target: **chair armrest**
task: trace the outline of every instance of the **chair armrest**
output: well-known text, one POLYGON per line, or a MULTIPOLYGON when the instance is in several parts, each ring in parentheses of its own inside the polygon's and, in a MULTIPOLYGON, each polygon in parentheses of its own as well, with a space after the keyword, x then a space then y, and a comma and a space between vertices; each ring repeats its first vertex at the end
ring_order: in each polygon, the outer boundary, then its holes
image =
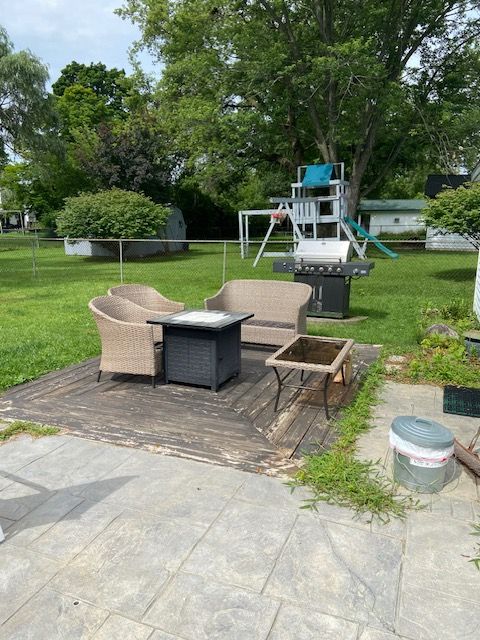
POLYGON ((296 333, 303 335, 307 334, 307 322, 306 320, 307 316, 307 312, 310 300, 308 298, 298 309, 297 316, 295 324, 296 329, 296 333))
POLYGON ((221 290, 211 297, 204 299, 204 305, 205 309, 210 310, 224 310, 224 303, 223 305, 224 299, 223 293, 221 290))
POLYGON ((175 300, 169 300, 167 304, 167 305, 169 312, 174 313, 177 311, 185 311, 185 303, 183 302, 178 302, 175 300))
POLYGON ((164 301, 158 301, 158 310, 155 310, 161 313, 172 313, 181 311, 185 310, 185 304, 181 302, 170 300, 165 299, 164 301))
POLYGON ((113 319, 105 319, 97 316, 97 323, 102 341, 102 349, 111 349, 120 351, 124 354, 129 352, 136 357, 139 355, 139 350, 144 352, 146 351, 150 353, 154 347, 154 325, 129 322, 125 322, 113 319))

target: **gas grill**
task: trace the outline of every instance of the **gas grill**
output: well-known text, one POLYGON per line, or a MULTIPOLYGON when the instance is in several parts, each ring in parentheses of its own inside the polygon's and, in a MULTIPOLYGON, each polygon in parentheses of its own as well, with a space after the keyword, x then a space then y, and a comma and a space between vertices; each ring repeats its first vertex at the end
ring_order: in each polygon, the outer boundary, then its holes
POLYGON ((348 316, 349 308, 350 286, 352 278, 368 276, 375 263, 363 261, 352 261, 352 245, 350 241, 333 240, 304 240, 299 242, 293 259, 288 259, 273 262, 273 271, 292 273, 296 282, 303 282, 309 284, 312 288, 312 296, 308 311, 309 316, 342 318, 348 316))

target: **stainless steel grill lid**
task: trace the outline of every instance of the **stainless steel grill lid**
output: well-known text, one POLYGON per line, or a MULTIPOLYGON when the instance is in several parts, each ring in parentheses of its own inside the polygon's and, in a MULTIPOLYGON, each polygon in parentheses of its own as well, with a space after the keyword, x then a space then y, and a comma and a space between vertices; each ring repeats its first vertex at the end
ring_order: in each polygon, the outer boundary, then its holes
POLYGON ((295 259, 298 261, 314 263, 343 262, 348 262, 352 256, 353 247, 351 241, 341 241, 340 240, 305 240, 299 241, 295 253, 295 259))

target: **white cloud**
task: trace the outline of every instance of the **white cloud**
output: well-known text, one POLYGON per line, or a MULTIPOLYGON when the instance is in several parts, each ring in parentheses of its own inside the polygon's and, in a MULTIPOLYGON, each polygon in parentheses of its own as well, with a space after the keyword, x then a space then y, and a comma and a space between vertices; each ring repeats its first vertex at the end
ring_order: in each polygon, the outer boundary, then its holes
MULTIPOLYGON (((138 29, 129 22, 121 19, 113 13, 114 8, 121 5, 121 0, 117 3, 106 0, 59 0, 0 0, 0 22, 6 29, 17 50, 27 48, 48 65, 52 82, 57 79, 62 68, 73 60, 83 63, 102 62, 108 67, 124 68, 128 73, 131 68, 128 61, 128 49, 139 36, 138 29)), ((155 70, 149 57, 146 53, 141 60, 146 71, 150 72, 155 70)))

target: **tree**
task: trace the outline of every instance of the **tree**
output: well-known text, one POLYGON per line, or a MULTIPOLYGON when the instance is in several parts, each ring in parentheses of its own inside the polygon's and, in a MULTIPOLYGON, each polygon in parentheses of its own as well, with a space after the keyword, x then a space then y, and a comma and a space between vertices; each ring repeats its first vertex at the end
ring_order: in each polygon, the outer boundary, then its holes
POLYGON ((15 52, 5 30, 0 25, 0 164, 4 163, 7 157, 8 151, 19 153, 41 142, 41 131, 48 122, 51 116, 50 105, 45 86, 48 76, 47 68, 34 55, 27 51, 15 52))
MULTIPOLYGON (((335 162, 346 161, 350 181, 349 210, 355 209, 361 194, 371 192, 397 167, 414 162, 413 148, 433 145, 424 121, 436 131, 446 123, 434 121, 436 111, 428 109, 445 99, 440 89, 452 61, 470 47, 480 33, 479 2, 444 0, 412 0, 408 2, 385 0, 305 0, 301 2, 285 0, 226 0, 221 3, 211 0, 127 0, 120 14, 139 24, 143 44, 156 52, 165 65, 161 94, 178 147, 186 153, 189 165, 201 176, 238 176, 276 164, 291 175, 296 165, 314 161, 335 162)), ((460 81, 458 89, 468 94, 468 80, 460 81)))
POLYGON ((86 140, 77 140, 75 155, 79 165, 86 174, 102 188, 114 187, 144 193, 156 202, 167 201, 171 176, 175 163, 175 158, 168 146, 160 124, 147 112, 129 117, 125 122, 115 124, 103 123, 97 127, 95 135, 86 140))
POLYGON ((80 86, 91 91, 98 97, 103 99, 105 105, 118 114, 125 109, 125 102, 132 84, 127 77, 124 70, 119 70, 115 68, 109 69, 102 63, 92 63, 88 65, 83 64, 73 61, 62 69, 60 77, 53 83, 52 88, 53 94, 59 97, 63 96, 66 90, 73 86, 80 86))
POLYGON ((427 225, 446 232, 458 233, 473 244, 476 248, 480 250, 480 183, 466 183, 456 189, 447 189, 437 194, 436 198, 430 200, 423 212, 423 216, 427 225))
POLYGON ((166 185, 171 171, 170 152, 165 142, 157 121, 149 112, 149 98, 143 86, 137 90, 134 82, 121 71, 106 68, 104 64, 80 65, 74 62, 65 68, 54 86, 57 94, 52 102, 56 117, 53 126, 44 134, 44 144, 25 153, 21 163, 9 165, 0 177, 0 183, 12 193, 19 205, 33 210, 42 222, 49 227, 53 226, 58 212, 64 206, 64 198, 82 193, 115 187, 143 192, 159 201, 166 201, 166 185))
POLYGON ((125 238, 146 238, 157 234, 161 226, 165 223, 169 213, 168 209, 155 203, 150 199, 140 194, 116 189, 84 194, 66 199, 64 207, 57 219, 58 234, 74 238, 116 239, 125 238))
POLYGON ((27 155, 24 161, 6 166, 0 174, 0 188, 4 188, 11 196, 11 203, 4 203, 10 208, 28 209, 35 212, 36 216, 47 228, 55 228, 55 213, 63 207, 65 198, 94 188, 94 183, 78 168, 73 160, 66 154, 59 151, 43 150, 36 152, 33 156, 27 155))
POLYGON ((72 139, 74 134, 75 130, 91 129, 108 120, 109 116, 107 108, 104 99, 97 96, 91 89, 78 85, 74 85, 70 87, 67 87, 61 97, 56 101, 56 107, 60 117, 60 133, 66 139, 72 139))

